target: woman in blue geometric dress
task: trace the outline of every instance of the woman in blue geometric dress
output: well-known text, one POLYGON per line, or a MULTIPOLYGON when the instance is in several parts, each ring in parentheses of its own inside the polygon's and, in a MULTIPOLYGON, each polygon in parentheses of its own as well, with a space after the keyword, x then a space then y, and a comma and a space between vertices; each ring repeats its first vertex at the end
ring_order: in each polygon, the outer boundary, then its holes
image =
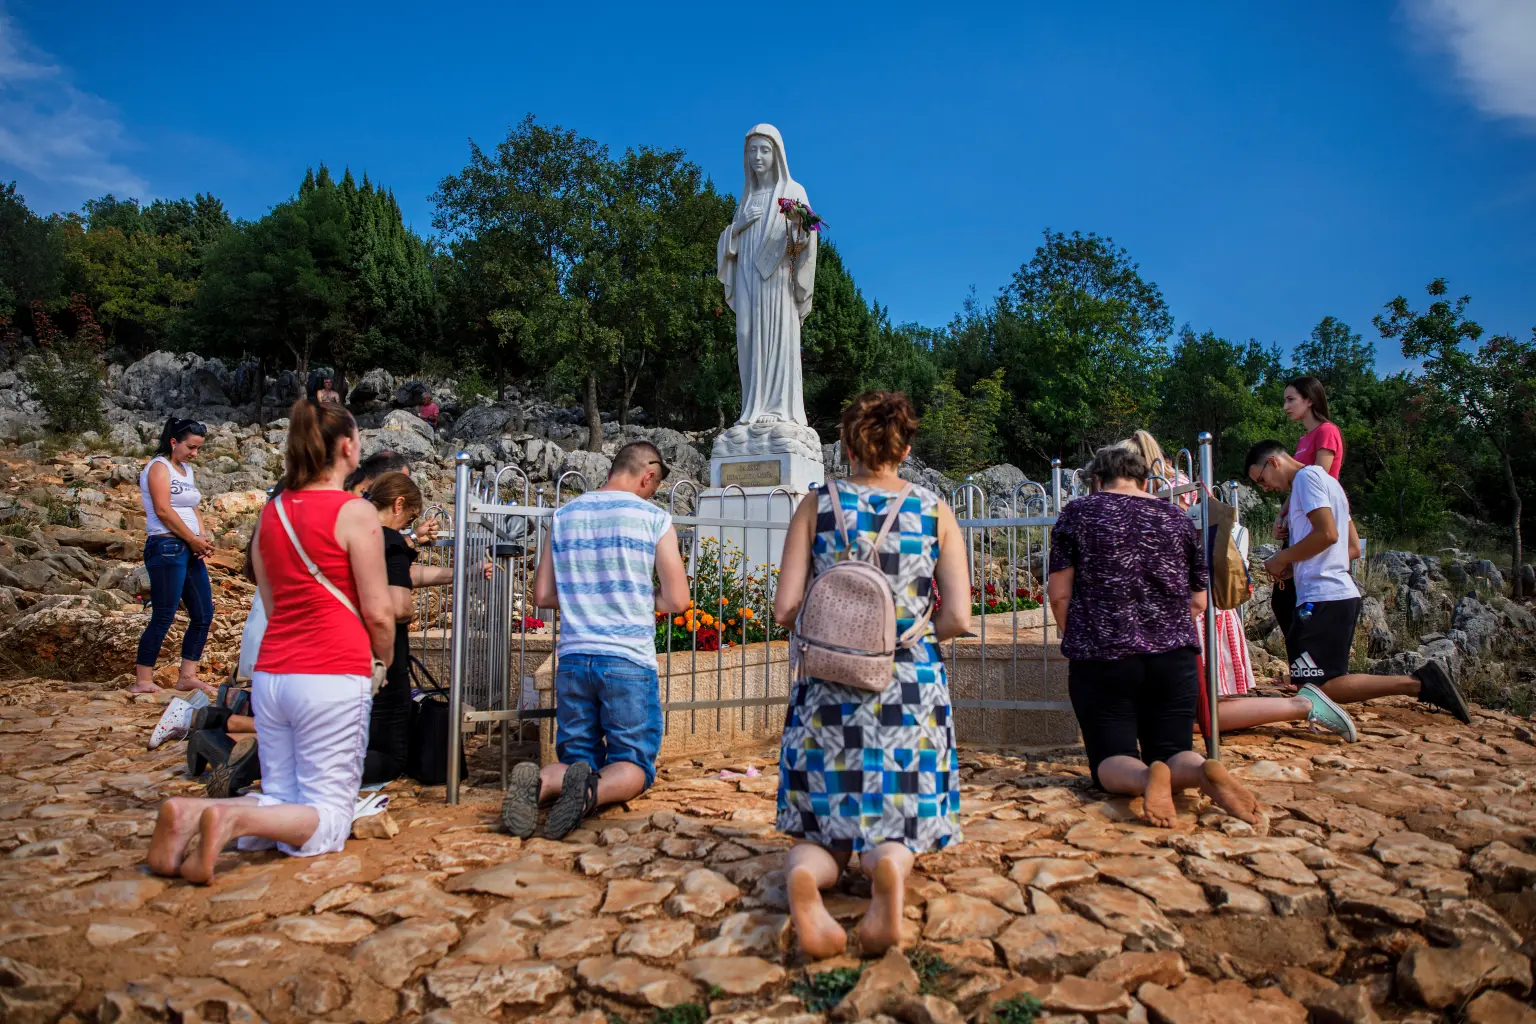
POLYGON ((892 586, 899 635, 931 607, 935 577, 941 593, 949 596, 915 643, 896 652, 890 686, 880 693, 811 678, 793 684, 781 748, 777 819, 778 829, 801 840, 790 851, 787 866, 791 916, 803 951, 811 958, 833 957, 845 949, 846 934, 824 907, 820 891, 835 884, 853 852, 872 881, 873 900, 859 931, 864 953, 879 953, 900 941, 905 881, 916 855, 960 839, 958 766, 947 676, 937 643, 969 630, 969 577, 963 540, 952 509, 932 490, 909 485, 896 474, 919 424, 908 400, 900 393, 870 392, 855 398, 842 417, 842 441, 853 471, 850 478, 816 490, 800 504, 787 531, 774 607, 777 622, 792 627, 810 574, 820 574, 851 553, 867 558, 894 500, 903 501, 895 524, 879 543, 879 566, 892 586))

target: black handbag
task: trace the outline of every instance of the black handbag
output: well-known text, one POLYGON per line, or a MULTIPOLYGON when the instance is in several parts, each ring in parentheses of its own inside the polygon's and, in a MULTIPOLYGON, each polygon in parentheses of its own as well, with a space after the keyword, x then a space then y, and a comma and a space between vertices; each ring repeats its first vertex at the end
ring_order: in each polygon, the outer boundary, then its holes
MULTIPOLYGON (((437 682, 419 659, 412 655, 409 666, 413 696, 409 722, 409 737, 406 772, 413 778, 424 785, 443 785, 447 779, 450 715, 449 692, 437 682)), ((459 772, 461 780, 467 778, 467 762, 461 745, 459 752, 459 772)))

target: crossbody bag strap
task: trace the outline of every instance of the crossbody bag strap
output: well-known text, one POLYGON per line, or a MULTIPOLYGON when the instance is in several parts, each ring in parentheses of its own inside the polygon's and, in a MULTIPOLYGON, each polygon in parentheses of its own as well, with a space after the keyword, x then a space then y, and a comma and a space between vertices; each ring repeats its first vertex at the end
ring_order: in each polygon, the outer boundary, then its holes
POLYGON ((867 560, 878 566, 879 548, 885 537, 896 523, 903 504, 912 490, 912 483, 907 483, 893 500, 874 542, 867 560))
POLYGON ((327 578, 314 561, 310 558, 300 542, 284 508, 285 498, 281 496, 273 502, 282 526, 296 552, 312 577, 328 591, 350 611, 362 621, 362 616, 351 600, 327 578))

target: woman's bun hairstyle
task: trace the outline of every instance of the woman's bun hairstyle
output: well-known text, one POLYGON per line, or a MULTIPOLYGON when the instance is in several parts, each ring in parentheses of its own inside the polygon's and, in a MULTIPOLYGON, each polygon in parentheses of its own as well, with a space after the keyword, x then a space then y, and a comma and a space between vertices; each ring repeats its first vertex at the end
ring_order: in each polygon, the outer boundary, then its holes
POLYGON ((919 420, 911 403, 903 393, 890 391, 867 391, 853 399, 842 414, 840 434, 845 453, 867 469, 877 469, 898 464, 903 458, 918 430, 919 420))
POLYGON ((353 415, 340 405, 303 398, 294 403, 289 414, 290 422, 285 450, 283 485, 288 491, 301 489, 323 476, 335 459, 340 442, 354 433, 357 428, 353 415))

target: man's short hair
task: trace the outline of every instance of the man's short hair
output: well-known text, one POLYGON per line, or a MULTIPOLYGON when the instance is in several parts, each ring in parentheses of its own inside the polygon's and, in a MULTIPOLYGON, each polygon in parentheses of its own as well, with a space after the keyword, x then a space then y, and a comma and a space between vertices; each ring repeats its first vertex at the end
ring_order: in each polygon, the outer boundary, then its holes
POLYGON ((660 466, 662 480, 669 474, 670 468, 655 445, 647 441, 635 441, 622 446, 615 455, 610 472, 610 476, 621 473, 636 475, 642 475, 653 463, 660 466))
POLYGON ((1258 442, 1249 449, 1245 463, 1245 473, 1262 464, 1270 457, 1277 454, 1288 454, 1289 450, 1282 442, 1270 439, 1258 442))
POLYGON ((381 450, 361 461, 358 466, 344 481, 344 490, 351 490, 365 481, 371 480, 390 472, 399 472, 408 470, 410 463, 406 457, 391 450, 381 450))
POLYGON ((1102 486, 1116 480, 1130 480, 1140 485, 1146 482, 1149 472, 1147 464, 1139 449, 1133 446, 1118 443, 1098 449, 1090 465, 1090 475, 1102 486))

